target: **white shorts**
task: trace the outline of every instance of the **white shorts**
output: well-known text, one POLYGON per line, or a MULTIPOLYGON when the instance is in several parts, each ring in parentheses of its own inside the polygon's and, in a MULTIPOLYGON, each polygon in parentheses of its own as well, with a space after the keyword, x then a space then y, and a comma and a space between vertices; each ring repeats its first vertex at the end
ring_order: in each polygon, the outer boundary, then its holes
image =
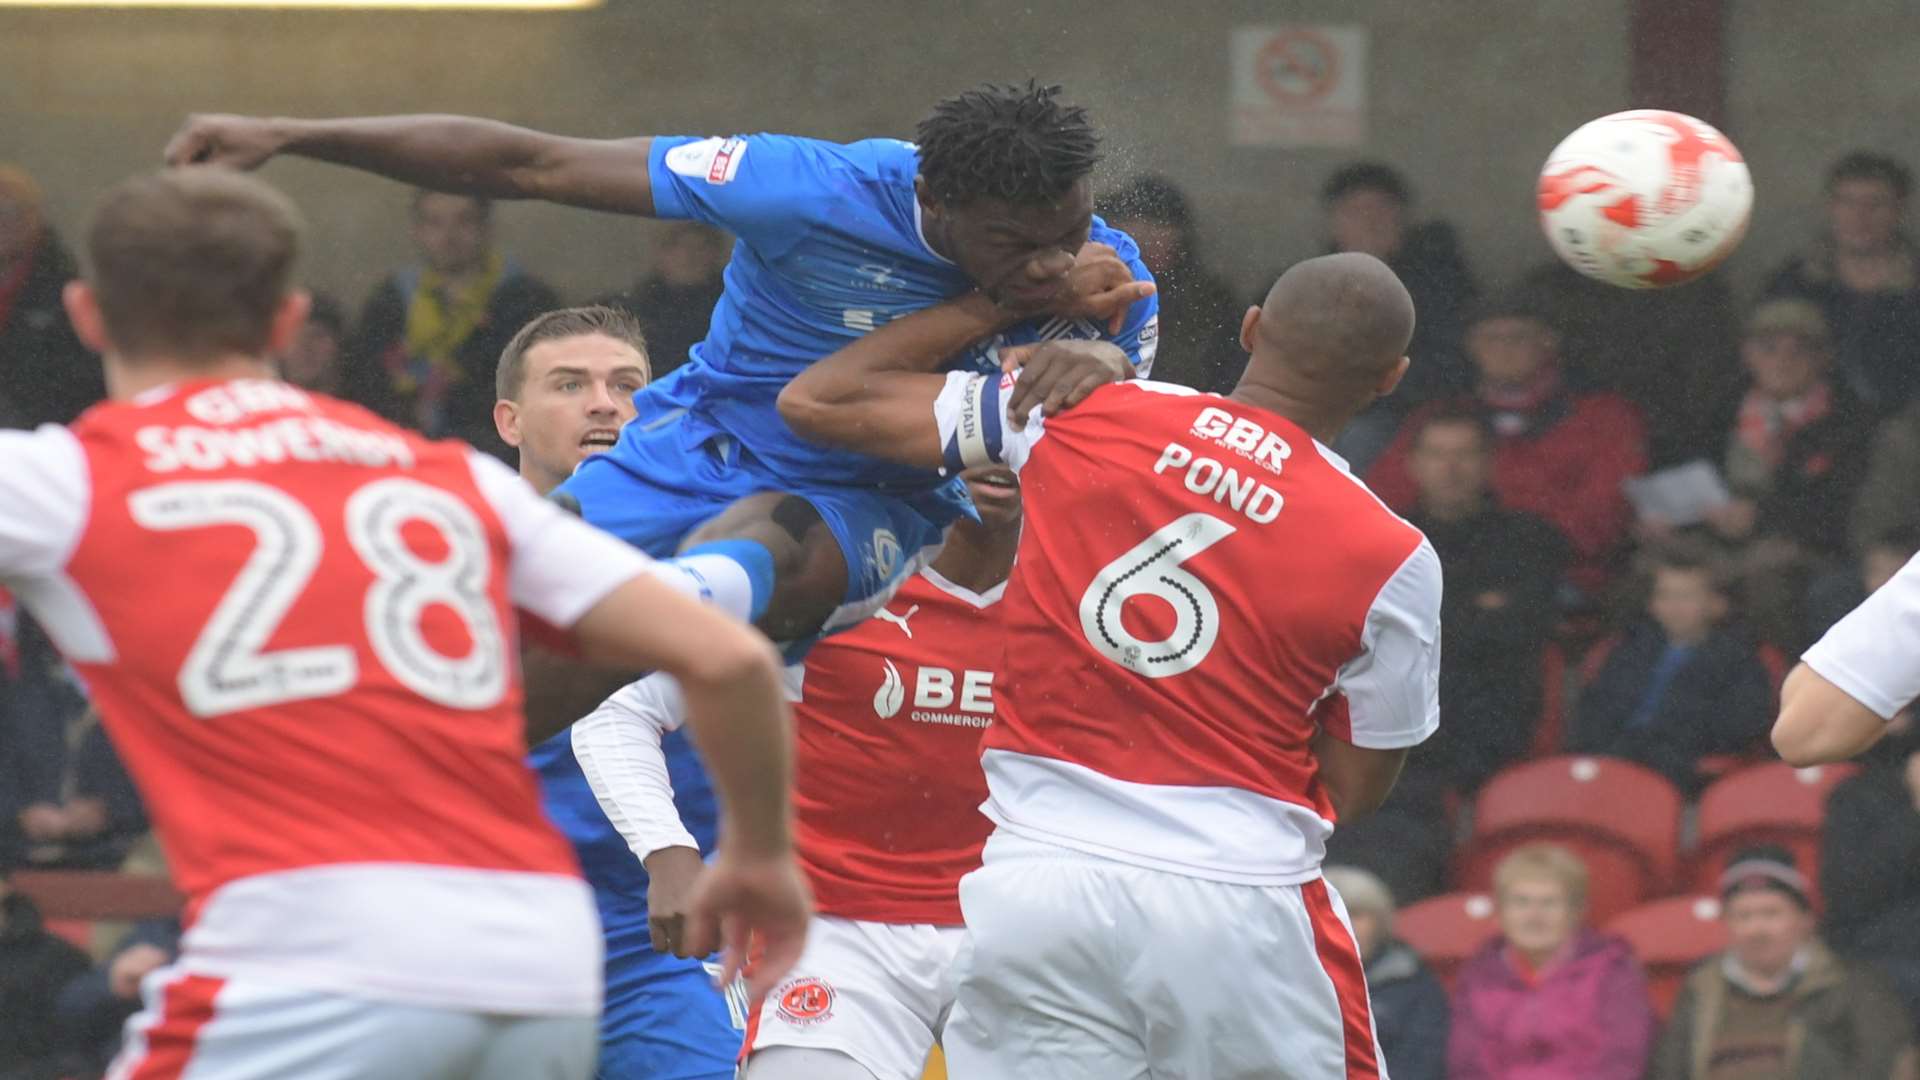
POLYGON ((128 1022, 125 1047, 107 1074, 107 1080, 586 1080, 593 1075, 598 1046, 598 1020, 591 1016, 519 1017, 386 1003, 267 983, 251 978, 224 979, 167 968, 143 980, 144 1009, 128 1022))
POLYGON ((1322 880, 1278 887, 1228 884, 1141 868, 1001 833, 988 840, 983 868, 962 879, 960 897, 971 936, 971 951, 961 959, 957 1005, 942 1041, 953 1077, 969 1080, 1143 1080, 1148 1076, 1203 1080, 1373 1080, 1386 1077, 1375 1038, 1363 969, 1343 904, 1322 880))
POLYGON ((965 945, 965 929, 921 924, 891 924, 818 916, 812 922, 802 957, 789 976, 750 1016, 744 1052, 780 1046, 844 1052, 880 1080, 918 1080, 933 1046, 944 1029, 953 1004, 955 964, 965 945))

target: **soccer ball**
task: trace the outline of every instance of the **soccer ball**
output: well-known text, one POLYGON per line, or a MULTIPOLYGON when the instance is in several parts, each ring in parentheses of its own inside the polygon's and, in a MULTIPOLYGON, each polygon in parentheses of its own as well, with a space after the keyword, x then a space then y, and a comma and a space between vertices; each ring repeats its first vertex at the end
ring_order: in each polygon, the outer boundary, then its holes
POLYGON ((1557 255, 1583 275, 1627 288, 1657 288, 1689 281, 1714 268, 1734 250, 1747 229, 1752 205, 1752 182, 1739 150, 1715 128, 1693 117, 1669 111, 1633 110, 1597 118, 1574 131, 1550 154, 1539 178, 1538 201, 1543 228, 1557 255))

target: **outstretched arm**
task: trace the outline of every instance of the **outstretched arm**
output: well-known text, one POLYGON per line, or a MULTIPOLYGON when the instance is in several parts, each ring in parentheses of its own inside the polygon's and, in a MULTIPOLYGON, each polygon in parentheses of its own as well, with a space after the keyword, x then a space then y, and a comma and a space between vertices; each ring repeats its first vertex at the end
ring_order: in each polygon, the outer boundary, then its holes
POLYGON ((588 139, 559 136, 485 119, 444 115, 419 115, 313 120, 198 114, 190 117, 167 145, 164 156, 168 165, 209 164, 252 170, 278 154, 294 155, 341 164, 433 190, 510 199, 535 199, 595 209, 647 216, 655 214, 649 167, 652 138, 588 139))
MULTIPOLYGON (((796 432, 813 441, 903 463, 928 467, 951 466, 935 420, 934 403, 949 383, 942 370, 959 352, 1026 317, 1006 310, 975 291, 886 324, 805 370, 780 393, 780 415, 796 432)), ((1097 387, 1132 375, 1131 363, 1121 350, 1106 342, 1075 340, 1009 348, 1000 357, 1005 371, 1021 371, 1002 408, 993 410, 995 426, 1002 411, 1017 426, 1037 406, 1048 416, 1083 399, 1097 387)), ((1106 245, 1090 244, 1080 252, 1061 308, 1074 315, 1110 318, 1153 293, 1153 283, 1134 280, 1130 269, 1106 245)))

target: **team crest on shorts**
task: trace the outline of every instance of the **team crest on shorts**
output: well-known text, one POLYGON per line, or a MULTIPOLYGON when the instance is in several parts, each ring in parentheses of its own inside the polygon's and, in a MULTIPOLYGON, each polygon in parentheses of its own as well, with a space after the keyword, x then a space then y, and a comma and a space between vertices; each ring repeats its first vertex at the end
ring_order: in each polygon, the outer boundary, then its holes
POLYGON ((788 982, 776 992, 777 1012, 784 1021, 798 1027, 809 1027, 832 1017, 835 994, 830 985, 823 980, 812 977, 803 977, 788 982))

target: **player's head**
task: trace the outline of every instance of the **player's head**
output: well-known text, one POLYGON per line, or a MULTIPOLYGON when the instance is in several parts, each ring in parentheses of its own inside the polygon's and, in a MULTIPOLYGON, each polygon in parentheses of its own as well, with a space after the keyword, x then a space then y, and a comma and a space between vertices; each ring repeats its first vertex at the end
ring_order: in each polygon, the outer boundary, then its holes
POLYGON ((918 127, 919 172, 915 187, 929 240, 994 299, 1016 306, 1038 308, 1062 288, 1076 252, 1087 241, 1093 212, 1089 175, 1100 157, 1099 140, 1083 108, 1061 102, 1059 86, 1041 86, 1031 81, 1024 85, 984 85, 940 101, 918 127))
POLYGON ((1275 282, 1262 305, 1249 309, 1242 322, 1241 343, 1252 355, 1234 396, 1271 406, 1309 429, 1315 436, 1329 441, 1363 408, 1395 387, 1407 368, 1407 350, 1414 324, 1413 303, 1403 284, 1385 263, 1367 254, 1342 253, 1306 260, 1289 269, 1275 282))
POLYGON ((490 200, 477 196, 442 193, 417 188, 412 197, 410 216, 412 236, 421 257, 430 269, 443 274, 464 274, 481 266, 492 247, 492 208, 490 200))
POLYGON ((620 427, 634 416, 633 394, 649 382, 650 369, 644 336, 634 317, 616 308, 591 306, 547 312, 525 325, 505 347, 496 372, 495 424, 501 439, 520 452, 522 475, 543 493, 565 480, 586 457, 612 449, 620 427))
POLYGON ((136 177, 113 188, 97 205, 85 237, 90 272, 65 288, 64 303, 80 340, 104 356, 110 385, 118 395, 135 369, 165 364, 172 371, 210 368, 239 360, 257 362, 292 345, 307 317, 309 297, 290 285, 302 225, 291 201, 256 178, 216 167, 186 167, 136 177))

